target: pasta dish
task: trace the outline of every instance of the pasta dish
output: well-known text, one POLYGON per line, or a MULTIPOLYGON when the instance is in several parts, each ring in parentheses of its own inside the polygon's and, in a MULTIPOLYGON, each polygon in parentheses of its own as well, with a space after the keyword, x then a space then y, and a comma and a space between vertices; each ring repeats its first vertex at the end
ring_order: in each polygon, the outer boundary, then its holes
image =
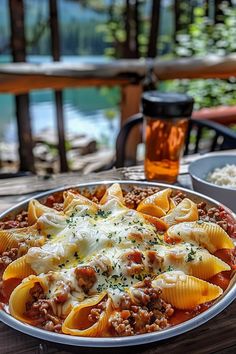
POLYGON ((178 193, 170 188, 163 189, 134 187, 130 191, 123 190, 117 182, 109 187, 99 187, 94 193, 73 189, 51 195, 43 204, 36 200, 30 200, 27 211, 21 212, 12 219, 0 221, 0 297, 1 307, 19 321, 53 332, 86 337, 118 337, 135 335, 163 330, 192 318, 209 308, 227 288, 235 268, 235 248, 233 240, 236 235, 235 220, 222 208, 207 208, 205 203, 197 204, 182 193, 178 193))

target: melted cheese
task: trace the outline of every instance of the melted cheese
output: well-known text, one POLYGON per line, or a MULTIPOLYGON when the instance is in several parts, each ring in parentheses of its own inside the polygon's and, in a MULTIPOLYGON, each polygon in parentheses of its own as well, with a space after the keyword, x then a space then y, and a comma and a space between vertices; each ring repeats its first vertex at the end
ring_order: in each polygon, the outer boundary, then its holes
POLYGON ((177 281, 182 280, 180 281, 185 281, 186 279, 187 278, 185 273, 181 271, 171 271, 173 272, 168 272, 163 274, 159 279, 155 279, 152 283, 154 287, 166 288, 170 288, 175 287, 177 281))
MULTIPOLYGON (((122 248, 127 248, 136 245, 140 248, 145 249, 154 244, 159 244, 162 242, 158 235, 154 226, 147 221, 137 212, 124 207, 117 199, 112 199, 102 206, 97 213, 90 212, 86 206, 76 207, 73 213, 66 220, 65 227, 58 232, 58 227, 55 227, 55 231, 52 235, 51 240, 41 247, 34 247, 30 249, 27 255, 27 262, 37 274, 45 273, 51 270, 55 270, 58 266, 71 262, 75 252, 81 260, 102 249, 115 247, 122 248)), ((50 218, 44 215, 40 218, 42 223, 45 222, 45 217, 50 218)))

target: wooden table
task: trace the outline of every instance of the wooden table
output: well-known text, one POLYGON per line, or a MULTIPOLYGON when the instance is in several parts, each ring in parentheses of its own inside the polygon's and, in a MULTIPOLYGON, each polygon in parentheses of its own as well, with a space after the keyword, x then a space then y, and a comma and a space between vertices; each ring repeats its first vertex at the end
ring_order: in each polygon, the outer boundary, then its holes
MULTIPOLYGON (((236 302, 234 302, 219 315, 200 327, 177 337, 160 342, 126 348, 98 349, 67 346, 48 342, 28 336, 10 328, 4 324, 0 322, 0 354, 11 354, 17 352, 17 354, 38 353, 53 353, 64 354, 75 353, 100 354, 113 352, 113 354, 130 353, 154 354, 159 353, 169 353, 173 354, 184 353, 188 354, 217 353, 227 354, 236 353, 236 338, 235 334, 236 316, 236 302)), ((0 187, 0 212, 14 204, 25 199, 40 191, 65 185, 65 186, 92 181, 110 180, 133 179, 143 180, 144 176, 142 167, 138 166, 137 167, 117 169, 86 176, 79 176, 75 174, 69 174, 59 175, 52 178, 44 179, 37 177, 22 177, 15 179, 1 180, 0 187)), ((187 159, 181 167, 181 174, 177 183, 191 189, 190 177, 187 173, 187 159)))

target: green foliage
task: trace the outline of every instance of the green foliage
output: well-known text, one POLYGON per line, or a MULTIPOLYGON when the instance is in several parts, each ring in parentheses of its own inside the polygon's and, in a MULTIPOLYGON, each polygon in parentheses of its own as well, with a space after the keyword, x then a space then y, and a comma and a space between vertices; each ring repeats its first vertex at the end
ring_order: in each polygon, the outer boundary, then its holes
POLYGON ((160 90, 165 91, 174 91, 176 92, 187 93, 195 98, 195 109, 199 109, 205 107, 210 107, 224 105, 236 105, 236 98, 235 94, 236 86, 235 79, 233 78, 229 80, 212 79, 202 80, 204 79, 187 80, 175 80, 163 82, 160 85, 160 90))
MULTIPOLYGON (((222 9, 223 15, 220 23, 215 23, 206 16, 204 7, 197 7, 193 9, 193 22, 180 31, 177 36, 177 43, 175 48, 174 57, 203 57, 207 55, 214 54, 224 56, 236 51, 236 9, 227 5, 227 3, 222 3, 222 9)), ((236 105, 236 99, 235 93, 236 87, 236 81, 234 77, 228 80, 215 80, 211 79, 205 80, 201 79, 197 80, 174 80, 170 82, 162 83, 159 87, 164 91, 170 91, 187 92, 195 98, 195 109, 223 105, 236 105)))
POLYGON ((232 7, 228 7, 228 5, 223 3, 221 7, 223 13, 222 22, 215 23, 210 18, 206 17, 204 8, 197 7, 193 9, 193 16, 194 22, 187 26, 187 31, 182 30, 177 36, 178 44, 175 49, 175 54, 182 57, 183 56, 187 57, 194 56, 202 56, 208 54, 217 54, 223 56, 235 52, 236 48, 235 35, 236 37, 236 9, 232 7))

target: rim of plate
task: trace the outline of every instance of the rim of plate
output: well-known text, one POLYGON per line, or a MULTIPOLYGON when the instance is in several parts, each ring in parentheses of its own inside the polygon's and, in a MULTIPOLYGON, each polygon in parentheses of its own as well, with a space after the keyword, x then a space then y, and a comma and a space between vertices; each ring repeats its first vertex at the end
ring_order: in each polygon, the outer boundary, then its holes
MULTIPOLYGON (((223 311, 236 297, 236 275, 232 278, 231 283, 220 299, 215 302, 210 308, 193 318, 182 323, 161 331, 126 337, 105 337, 101 338, 93 337, 81 337, 55 333, 44 330, 24 323, 19 321, 3 310, 0 310, 0 320, 9 326, 21 332, 40 339, 66 345, 86 347, 121 347, 151 343, 174 337, 189 331, 205 323, 223 311)), ((35 195, 12 207, 0 214, 0 218, 1 218, 21 207, 26 206, 31 199, 40 199, 56 192, 66 190, 72 188, 90 188, 105 184, 119 183, 122 185, 132 185, 162 187, 166 188, 170 187, 174 189, 182 191, 194 196, 202 198, 207 201, 216 205, 222 205, 212 198, 206 197, 200 193, 177 186, 161 183, 137 181, 133 180, 104 180, 104 181, 81 183, 75 185, 57 188, 35 195)), ((226 209, 233 215, 232 211, 227 208, 226 209)))

